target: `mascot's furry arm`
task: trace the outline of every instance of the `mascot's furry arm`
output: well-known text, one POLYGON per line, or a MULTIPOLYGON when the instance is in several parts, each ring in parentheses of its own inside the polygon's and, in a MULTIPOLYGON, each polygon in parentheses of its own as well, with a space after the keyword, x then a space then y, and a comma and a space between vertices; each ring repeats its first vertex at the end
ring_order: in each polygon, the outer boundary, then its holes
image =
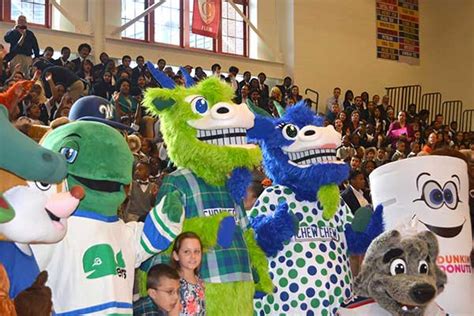
POLYGON ((235 168, 232 172, 230 178, 226 181, 226 186, 234 200, 238 203, 244 199, 246 195, 248 185, 251 181, 252 177, 251 172, 246 168, 235 168))
POLYGON ((288 205, 285 203, 280 203, 276 208, 275 212, 271 215, 259 215, 251 219, 251 224, 256 233, 256 239, 261 248, 265 251, 266 255, 270 257, 276 256, 278 252, 282 250, 285 242, 291 239, 295 234, 298 228, 298 220, 292 213, 288 211, 288 205))
POLYGON ((17 82, 5 92, 0 93, 0 104, 4 105, 8 110, 9 114, 12 119, 17 115, 18 111, 17 106, 20 101, 27 96, 30 90, 34 83, 34 80, 23 80, 17 82))
POLYGON ((351 224, 346 224, 345 233, 349 251, 352 254, 364 254, 372 241, 384 231, 383 216, 383 205, 378 205, 373 213, 369 210, 360 209, 355 215, 351 224))

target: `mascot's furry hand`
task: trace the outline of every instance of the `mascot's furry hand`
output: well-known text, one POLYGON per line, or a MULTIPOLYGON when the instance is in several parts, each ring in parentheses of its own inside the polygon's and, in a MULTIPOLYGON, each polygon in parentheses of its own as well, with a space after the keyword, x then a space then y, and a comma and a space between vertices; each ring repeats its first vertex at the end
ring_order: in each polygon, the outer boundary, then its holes
POLYGON ((18 315, 35 316, 42 316, 51 315, 52 307, 52 293, 50 288, 45 285, 48 279, 48 275, 46 271, 42 271, 37 278, 31 287, 18 294, 14 301, 16 310, 18 315))
POLYGON ((288 210, 288 205, 285 203, 280 203, 273 214, 268 216, 264 215, 260 215, 251 220, 251 225, 255 231, 257 243, 265 252, 267 256, 272 257, 282 250, 285 242, 291 239, 295 235, 298 230, 299 222, 296 216, 288 210))
MULTIPOLYGON (((159 223, 162 229, 165 229, 169 238, 173 239, 182 232, 182 229, 185 216, 185 211, 178 192, 173 192, 165 197, 160 202, 156 207, 152 209, 152 212, 158 212, 157 217, 161 219, 162 223, 159 223)), ((148 224, 146 221, 145 226, 148 224)), ((152 222, 150 225, 154 225, 152 222)))
POLYGON ((238 203, 244 199, 246 195, 248 186, 252 179, 252 175, 250 171, 246 168, 235 168, 232 172, 229 178, 226 183, 226 186, 234 200, 238 203))
POLYGON ((217 238, 217 243, 223 248, 228 248, 232 243, 233 238, 236 227, 236 223, 234 218, 231 216, 225 218, 220 222, 219 227, 217 238))
POLYGON ((357 211, 351 224, 346 224, 345 231, 349 252, 352 254, 364 254, 372 241, 384 231, 383 216, 383 205, 378 205, 373 213, 369 209, 368 213, 362 208, 357 211))

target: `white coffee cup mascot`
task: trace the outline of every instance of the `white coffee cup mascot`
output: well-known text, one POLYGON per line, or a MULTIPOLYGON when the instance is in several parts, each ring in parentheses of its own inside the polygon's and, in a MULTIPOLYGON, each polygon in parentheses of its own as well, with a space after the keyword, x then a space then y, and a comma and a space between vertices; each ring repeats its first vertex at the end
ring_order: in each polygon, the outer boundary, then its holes
POLYGON ((385 229, 390 230, 410 223, 415 226, 418 231, 429 230, 435 234, 439 242, 440 252, 436 262, 442 271, 447 273, 448 279, 445 289, 436 299, 437 303, 451 315, 472 315, 473 311, 472 306, 473 293, 471 287, 471 276, 470 253, 472 248, 471 223, 469 208, 469 185, 467 164, 464 160, 454 157, 434 155, 406 159, 384 165, 373 171, 370 176, 370 186, 374 205, 382 204, 384 208, 385 229))

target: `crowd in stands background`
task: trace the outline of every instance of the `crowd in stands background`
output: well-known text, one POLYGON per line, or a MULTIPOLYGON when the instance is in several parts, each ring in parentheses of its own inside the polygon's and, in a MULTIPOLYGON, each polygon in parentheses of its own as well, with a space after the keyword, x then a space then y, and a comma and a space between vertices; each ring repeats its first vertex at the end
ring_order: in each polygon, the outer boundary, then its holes
MULTIPOLYGON (((9 52, 0 46, 0 82, 3 91, 19 80, 34 78, 36 82, 26 99, 18 104, 20 114, 15 118, 17 126, 24 132, 30 124, 48 125, 55 118, 67 116, 72 105, 78 98, 87 95, 95 95, 105 98, 114 104, 118 118, 124 123, 135 127, 142 144, 141 151, 136 154, 137 168, 133 189, 141 188, 141 193, 130 195, 141 200, 147 194, 152 202, 162 177, 171 170, 164 143, 159 132, 159 121, 148 117, 141 107, 144 92, 147 88, 159 86, 148 70, 143 56, 135 56, 136 66, 132 68, 132 56, 124 55, 118 65, 105 51, 101 53, 98 63, 94 64, 89 58, 92 48, 88 43, 80 43, 77 48, 77 58, 70 60, 71 48, 62 46, 59 59, 52 59, 55 49, 46 45, 41 55, 35 34, 30 31, 25 17, 20 15, 15 26, 5 34, 4 39, 10 46, 9 52)), ((426 109, 417 112, 417 104, 405 105, 408 110, 395 113, 388 96, 370 95, 365 91, 358 93, 348 89, 342 94, 341 88, 336 87, 323 106, 325 125, 332 125, 341 134, 342 144, 337 151, 337 157, 351 165, 353 171, 347 184, 340 189, 344 191, 343 197, 351 201, 348 205, 364 206, 370 203, 368 176, 376 168, 388 162, 426 154, 437 148, 474 149, 473 132, 459 132, 457 122, 445 122, 442 114, 437 114, 434 121, 428 121, 429 113, 426 109)), ((250 71, 244 71, 242 80, 238 80, 241 70, 236 66, 230 66, 225 77, 220 65, 216 63, 210 66, 212 75, 226 81, 235 91, 235 103, 245 103, 255 114, 271 117, 281 117, 286 109, 303 100, 299 88, 290 77, 283 78, 281 85, 268 86, 266 73, 260 72, 255 78, 250 71)), ((166 60, 159 58, 155 67, 165 73, 179 85, 185 85, 179 70, 176 74, 172 67, 168 66, 166 60)), ((202 66, 185 65, 185 69, 191 74, 196 82, 208 77, 202 66)), ((144 214, 139 212, 129 216, 135 220, 144 214)), ((136 205, 135 201, 127 201, 125 205, 136 205)), ((143 204, 143 210, 149 206, 143 204)))

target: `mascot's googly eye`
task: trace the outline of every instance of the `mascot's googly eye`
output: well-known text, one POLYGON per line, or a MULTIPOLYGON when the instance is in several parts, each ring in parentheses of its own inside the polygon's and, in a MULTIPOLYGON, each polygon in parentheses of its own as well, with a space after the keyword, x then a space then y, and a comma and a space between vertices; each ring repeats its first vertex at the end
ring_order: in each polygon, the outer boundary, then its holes
POLYGON ((78 151, 72 148, 67 147, 63 147, 62 149, 61 147, 60 153, 65 157, 67 162, 71 164, 76 160, 78 153, 78 151))
POLYGON ((282 130, 282 134, 285 138, 289 140, 293 140, 296 139, 297 135, 298 135, 299 129, 296 125, 290 124, 288 124, 284 126, 282 130))
POLYGON ((458 200, 459 200, 456 186, 453 182, 449 181, 445 185, 443 189, 443 193, 444 199, 445 202, 447 207, 451 209, 455 209, 457 206, 458 200))
POLYGON ((418 272, 421 274, 428 274, 429 270, 429 268, 428 264, 425 260, 421 260, 419 263, 418 268, 418 272))
POLYGON ((390 271, 391 275, 405 274, 406 272, 406 262, 402 259, 398 258, 394 260, 393 260, 390 266, 390 271))
POLYGON ((443 190, 441 188, 436 182, 432 181, 427 181, 423 187, 423 193, 422 198, 425 202, 430 208, 436 209, 440 208, 443 204, 444 200, 443 194, 443 190))
POLYGON ((42 191, 47 191, 51 188, 51 184, 35 181, 35 183, 36 187, 42 191))
POLYGON ((192 108, 193 112, 200 115, 206 115, 209 111, 209 103, 203 96, 193 95, 185 98, 185 101, 190 103, 192 108))

